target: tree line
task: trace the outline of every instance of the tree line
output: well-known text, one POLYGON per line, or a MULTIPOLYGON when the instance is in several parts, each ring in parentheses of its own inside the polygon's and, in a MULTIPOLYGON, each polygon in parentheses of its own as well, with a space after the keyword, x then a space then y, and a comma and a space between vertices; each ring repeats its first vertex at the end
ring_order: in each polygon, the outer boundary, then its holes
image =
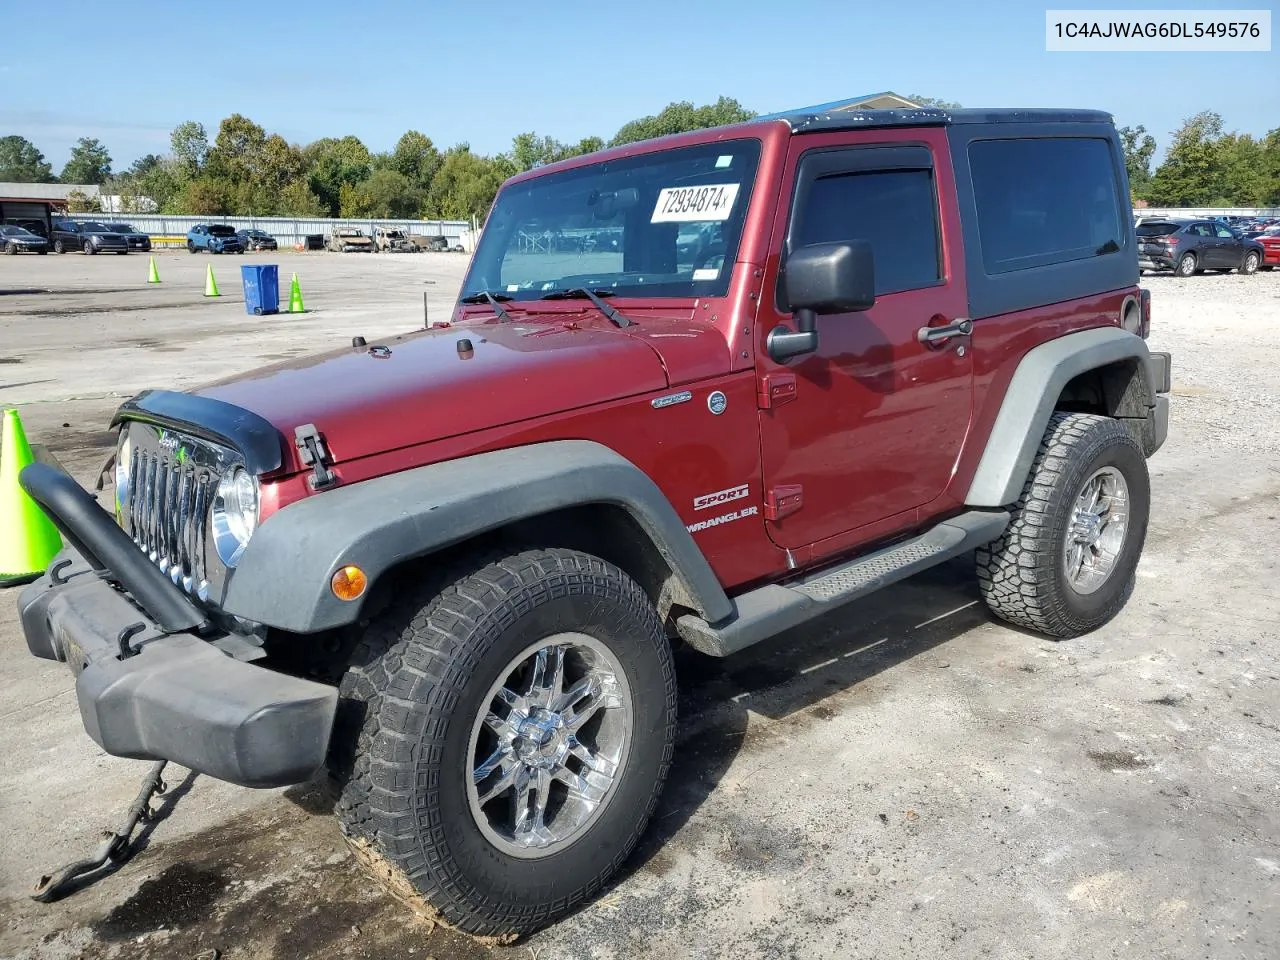
MULTIPOLYGON (((300 147, 237 113, 222 120, 212 141, 202 123, 187 121, 172 130, 168 154, 143 156, 123 171, 114 171, 108 148, 95 138, 80 138, 58 178, 35 144, 16 134, 0 138, 0 181, 100 184, 103 194, 120 196, 125 212, 139 212, 139 198, 149 198, 160 212, 178 214, 430 219, 467 219, 484 216, 499 186, 508 177, 546 163, 652 137, 744 121, 757 115, 734 99, 723 97, 711 104, 671 103, 658 113, 625 123, 609 141, 592 135, 572 144, 532 132, 517 134, 508 150, 491 155, 476 153, 464 142, 441 151, 425 133, 407 130, 390 151, 374 153, 357 136, 326 137, 300 147)), ((1202 111, 1174 132, 1164 160, 1152 170, 1156 139, 1141 126, 1119 129, 1134 198, 1158 206, 1280 206, 1280 128, 1261 138, 1224 131, 1220 115, 1202 111)), ((913 95, 914 102, 948 108, 959 104, 913 95)))
POLYGON ((1160 207, 1280 207, 1280 128, 1274 129, 1261 138, 1225 131, 1221 116, 1215 112, 1203 111, 1186 120, 1172 135, 1171 143, 1161 163, 1153 170, 1150 164, 1158 144, 1143 126, 1120 128, 1119 133, 1125 156, 1133 199, 1160 207))

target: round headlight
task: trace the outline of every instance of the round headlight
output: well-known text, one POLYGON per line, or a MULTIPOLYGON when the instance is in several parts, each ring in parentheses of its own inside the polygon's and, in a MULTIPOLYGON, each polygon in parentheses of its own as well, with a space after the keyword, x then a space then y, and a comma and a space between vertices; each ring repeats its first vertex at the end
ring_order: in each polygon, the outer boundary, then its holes
POLYGON ((259 507, 258 486, 256 479, 240 466, 222 475, 217 488, 211 516, 215 543, 219 556, 228 567, 235 566, 256 527, 259 507))
POLYGON ((121 427, 115 466, 115 496, 118 513, 123 511, 128 501, 129 493, 129 479, 132 453, 128 424, 121 427))

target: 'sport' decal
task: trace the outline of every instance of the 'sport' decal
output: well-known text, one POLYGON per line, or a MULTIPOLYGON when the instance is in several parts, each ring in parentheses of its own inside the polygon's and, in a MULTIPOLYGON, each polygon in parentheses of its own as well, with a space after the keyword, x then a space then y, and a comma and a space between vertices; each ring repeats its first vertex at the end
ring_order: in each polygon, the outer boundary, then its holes
POLYGON ((734 487, 697 497, 693 500, 693 510, 698 511, 721 505, 748 497, 749 484, 742 484, 734 487))

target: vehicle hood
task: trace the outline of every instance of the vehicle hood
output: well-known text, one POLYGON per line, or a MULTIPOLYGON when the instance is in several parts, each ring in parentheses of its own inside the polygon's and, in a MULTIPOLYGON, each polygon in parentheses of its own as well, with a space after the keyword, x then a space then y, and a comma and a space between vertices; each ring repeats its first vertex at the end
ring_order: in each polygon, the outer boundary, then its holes
POLYGON ((324 436, 334 461, 341 463, 378 453, 662 390, 680 377, 698 377, 727 372, 730 358, 723 337, 712 328, 693 330, 687 322, 671 353, 674 359, 664 364, 661 322, 646 323, 643 334, 618 329, 604 320, 569 311, 565 315, 500 323, 466 323, 429 329, 285 362, 206 385, 192 392, 240 406, 265 418, 281 432, 290 450, 296 427, 313 423, 324 436), (667 374, 672 363, 680 371, 674 379, 667 374), (470 341, 471 355, 466 354, 464 340, 470 341))

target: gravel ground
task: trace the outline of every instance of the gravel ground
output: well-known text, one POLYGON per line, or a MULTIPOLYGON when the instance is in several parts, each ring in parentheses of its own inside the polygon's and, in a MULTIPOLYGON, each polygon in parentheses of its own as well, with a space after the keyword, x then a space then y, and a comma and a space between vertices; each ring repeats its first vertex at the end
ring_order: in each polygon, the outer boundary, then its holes
MULTIPOLYGON (((0 605, 0 887, 0 956, 25 960, 114 957, 189 958, 213 948, 232 958, 763 958, 1200 957, 1272 960, 1280 954, 1280 593, 1274 589, 1279 524, 1280 272, 1255 276, 1147 277, 1155 301, 1152 346, 1175 354, 1171 440, 1153 460, 1153 519, 1136 594, 1120 618, 1088 638, 1057 644, 994 623, 980 606, 968 564, 958 560, 729 660, 681 657, 682 735, 670 784, 651 829, 618 885, 574 916, 514 947, 487 947, 416 922, 361 875, 342 845, 318 785, 254 793, 180 775, 144 850, 123 869, 56 906, 31 903, 24 891, 40 870, 82 854, 131 799, 145 765, 103 756, 81 731, 65 670, 27 656, 12 610, 0 605)), ((18 403, 33 439, 49 442, 83 482, 107 455, 100 429, 119 392, 209 376, 350 334, 404 330, 419 323, 423 289, 444 308, 456 291, 462 261, 443 258, 279 257, 286 271, 305 263, 304 290, 317 312, 302 323, 247 319, 238 305, 201 302, 198 293, 138 292, 109 271, 138 270, 139 258, 25 264, 61 275, 56 289, 119 289, 121 293, 0 296, 0 360, 0 403, 18 403)), ((199 283, 205 259, 162 261, 169 291, 199 283)))

